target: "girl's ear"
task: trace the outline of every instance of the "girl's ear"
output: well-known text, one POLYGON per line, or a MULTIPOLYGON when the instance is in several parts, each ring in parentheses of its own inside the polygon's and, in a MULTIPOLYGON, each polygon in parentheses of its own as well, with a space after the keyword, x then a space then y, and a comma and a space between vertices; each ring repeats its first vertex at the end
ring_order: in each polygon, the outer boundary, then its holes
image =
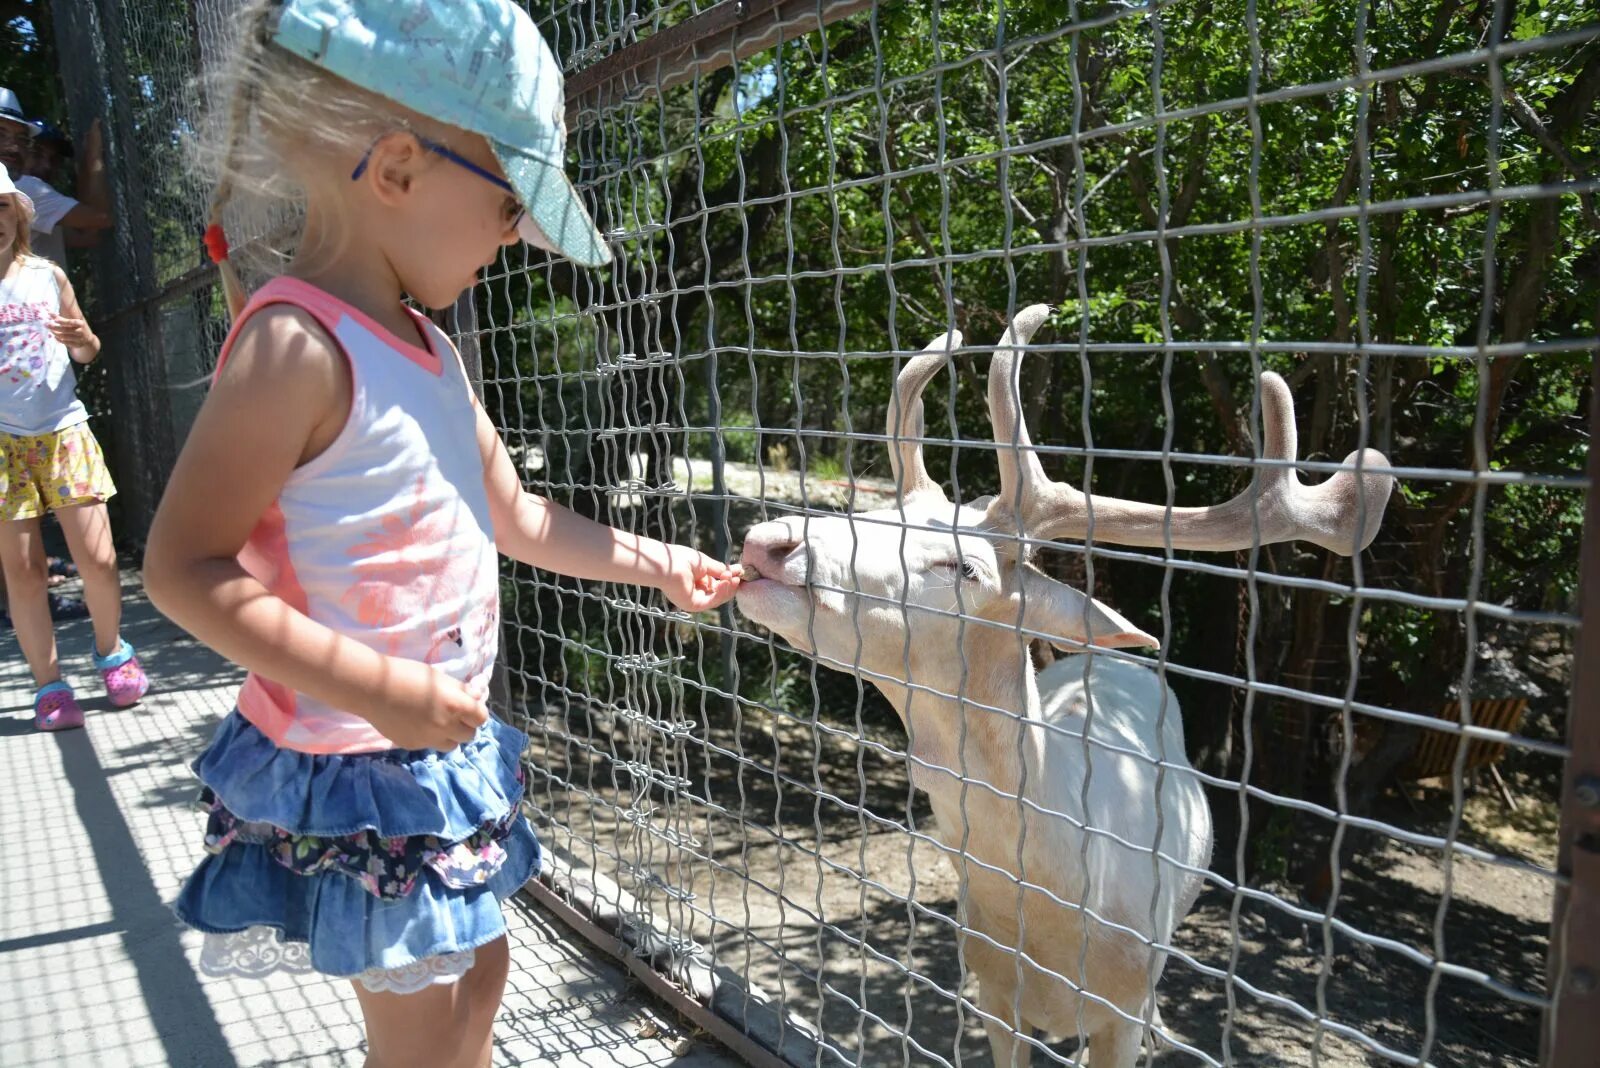
POLYGON ((421 147, 414 135, 403 131, 394 131, 381 137, 372 145, 362 177, 381 203, 392 206, 398 204, 410 191, 423 157, 421 147))

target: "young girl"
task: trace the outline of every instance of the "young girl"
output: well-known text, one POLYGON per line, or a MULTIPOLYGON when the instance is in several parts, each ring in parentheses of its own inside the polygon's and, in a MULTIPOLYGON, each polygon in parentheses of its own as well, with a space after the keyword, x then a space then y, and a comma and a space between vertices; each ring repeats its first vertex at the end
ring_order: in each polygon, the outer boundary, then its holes
POLYGON ((175 904, 181 919, 207 933, 201 965, 219 971, 283 962, 353 979, 368 1033, 368 1065, 486 1066, 508 964, 500 902, 535 872, 539 846, 521 810, 523 735, 485 709, 499 631, 497 553, 569 575, 656 586, 679 608, 702 611, 730 599, 738 582, 731 568, 700 553, 605 527, 525 492, 447 337, 401 300, 447 308, 504 246, 523 240, 591 265, 609 256, 565 176, 560 68, 525 13, 507 0, 281 0, 249 8, 238 52, 220 195, 251 173, 291 177, 303 200, 305 225, 286 275, 263 286, 240 313, 153 525, 144 568, 149 594, 166 614, 249 672, 236 707, 196 763, 209 813, 205 856, 175 904))
POLYGON ((48 568, 39 521, 48 509, 55 513, 82 578, 95 636, 94 658, 112 705, 123 708, 139 701, 149 684, 132 647, 120 637, 121 601, 120 580, 105 501, 116 491, 88 423, 88 413, 76 395, 73 362, 88 364, 97 358, 101 344, 85 320, 62 268, 32 254, 30 240, 33 206, 29 197, 17 189, 7 169, 0 165, 0 553, 14 631, 38 687, 34 701, 35 726, 42 731, 81 727, 85 717, 70 686, 62 681, 48 597, 48 568))

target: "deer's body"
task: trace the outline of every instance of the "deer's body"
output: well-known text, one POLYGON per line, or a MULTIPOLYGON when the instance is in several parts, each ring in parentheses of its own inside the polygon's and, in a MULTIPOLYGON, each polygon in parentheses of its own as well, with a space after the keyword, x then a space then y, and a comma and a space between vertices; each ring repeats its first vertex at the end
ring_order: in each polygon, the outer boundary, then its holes
POLYGON ((928 474, 922 456, 922 389, 962 341, 956 332, 937 340, 901 370, 886 430, 903 499, 896 507, 849 516, 793 517, 756 525, 746 535, 740 606, 745 615, 827 665, 863 676, 884 692, 909 730, 908 763, 914 784, 928 793, 945 843, 962 877, 960 953, 979 984, 978 1002, 999 1068, 1029 1063, 1033 1031, 1085 1036, 1093 1068, 1132 1068, 1147 1023, 1159 1019, 1151 997, 1173 935, 1198 894, 1213 842, 1210 813, 1185 751, 1178 701, 1150 669, 1094 652, 1070 657, 1036 674, 1028 647, 1038 637, 1077 650, 1159 644, 1120 614, 1032 566, 1029 542, 1061 537, 1192 550, 1230 550, 1300 537, 1348 553, 1372 540, 1392 486, 1383 455, 1367 450, 1346 459, 1353 467, 1314 487, 1302 486, 1292 469, 1295 431, 1291 397, 1277 375, 1262 378, 1265 468, 1239 497, 1212 507, 1173 508, 1087 495, 1046 478, 1020 417, 1018 355, 1049 310, 1039 305, 1019 313, 990 364, 989 403, 1001 475, 1000 493, 965 504, 952 503, 928 474))
MULTIPOLYGON (((1025 800, 1023 805, 938 770, 917 775, 929 793, 941 842, 978 862, 955 861, 966 882, 962 920, 980 936, 965 939, 964 960, 980 981, 980 1007, 1007 1026, 989 1028, 997 1047, 1013 1045, 1012 1029, 1092 1036, 1101 1064, 1133 1063, 1150 992, 1160 976, 1171 937, 1200 890, 1213 843, 1209 808, 1186 759, 1179 705, 1159 680, 1149 669, 1106 657, 1073 656, 1058 661, 1038 676, 1037 716, 968 744, 967 775, 1025 800), (1000 947, 1020 947, 1025 958, 1019 978, 1016 954, 1000 947), (1130 804, 1130 798, 1149 798, 1154 804, 1130 804)), ((1002 707, 987 698, 1009 695, 973 693, 975 703, 1002 707)), ((1017 1064, 1026 1063, 1026 1046, 1018 1045, 1017 1064)))

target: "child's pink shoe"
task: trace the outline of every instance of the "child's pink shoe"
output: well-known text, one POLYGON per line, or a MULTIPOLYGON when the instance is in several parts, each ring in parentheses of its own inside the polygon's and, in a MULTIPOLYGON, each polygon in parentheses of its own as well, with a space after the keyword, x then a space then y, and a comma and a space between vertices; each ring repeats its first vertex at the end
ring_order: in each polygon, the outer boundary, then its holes
POLYGON ((104 657, 94 655, 94 666, 101 673, 110 703, 116 708, 125 708, 138 702, 149 690, 149 681, 140 664, 133 648, 126 640, 121 640, 116 650, 104 657))
POLYGON ((84 725, 84 714, 69 686, 63 682, 58 681, 41 688, 35 697, 35 727, 43 731, 52 731, 79 728, 84 725))

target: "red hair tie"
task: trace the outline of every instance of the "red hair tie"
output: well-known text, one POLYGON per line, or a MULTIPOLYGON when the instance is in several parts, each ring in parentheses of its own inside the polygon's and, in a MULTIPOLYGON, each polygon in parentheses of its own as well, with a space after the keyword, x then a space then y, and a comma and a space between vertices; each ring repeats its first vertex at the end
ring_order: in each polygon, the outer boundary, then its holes
POLYGON ((203 242, 209 257, 213 263, 220 264, 228 259, 230 250, 221 225, 215 223, 208 226, 204 232, 203 242))

